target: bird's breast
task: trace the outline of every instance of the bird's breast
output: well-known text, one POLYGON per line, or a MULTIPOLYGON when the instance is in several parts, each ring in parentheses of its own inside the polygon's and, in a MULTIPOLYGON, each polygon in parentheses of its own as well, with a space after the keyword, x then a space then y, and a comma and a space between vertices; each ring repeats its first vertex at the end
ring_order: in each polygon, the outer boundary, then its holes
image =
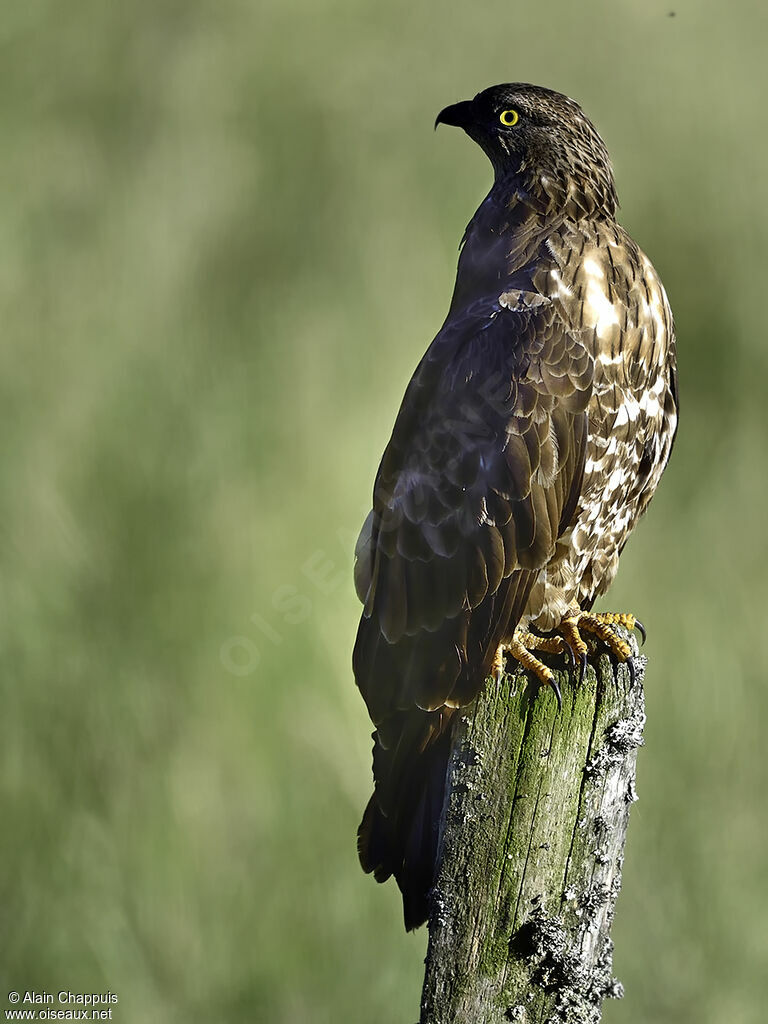
POLYGON ((606 590, 617 571, 619 553, 639 516, 648 505, 668 459, 676 427, 677 413, 673 384, 675 353, 672 317, 663 287, 649 260, 621 229, 613 223, 580 232, 566 232, 548 241, 549 263, 542 261, 535 287, 557 306, 569 329, 581 340, 593 360, 594 377, 588 409, 589 425, 584 477, 579 502, 572 521, 559 541, 557 555, 544 571, 532 600, 539 603, 539 624, 550 625, 567 603, 583 602, 606 590))

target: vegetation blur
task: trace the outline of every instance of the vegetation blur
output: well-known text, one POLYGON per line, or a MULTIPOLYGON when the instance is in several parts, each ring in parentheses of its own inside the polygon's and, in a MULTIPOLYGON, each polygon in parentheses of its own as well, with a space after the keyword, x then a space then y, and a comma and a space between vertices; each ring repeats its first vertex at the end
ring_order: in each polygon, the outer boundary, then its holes
POLYGON ((499 81, 534 81, 574 95, 600 128, 614 159, 625 225, 651 257, 668 288, 678 327, 682 422, 674 457, 653 506, 627 548, 606 607, 633 611, 648 625, 647 726, 615 930, 615 969, 627 996, 604 1010, 609 1024, 761 1024, 768 1001, 767 648, 765 643, 768 359, 765 322, 768 150, 765 109, 768 8, 757 0, 616 0, 538 5, 284 0, 135 0, 131 3, 29 1, 6 7, 0 31, 0 302, 3 337, 0 416, 2 909, 0 975, 4 988, 116 992, 115 1020, 133 1024, 409 1022, 417 1018, 426 934, 405 935, 395 886, 378 886, 358 870, 354 834, 370 788, 370 726, 349 665, 359 609, 351 582, 353 541, 369 506, 373 477, 408 378, 448 308, 461 232, 491 182, 486 157, 457 129, 431 130, 438 109, 499 81))

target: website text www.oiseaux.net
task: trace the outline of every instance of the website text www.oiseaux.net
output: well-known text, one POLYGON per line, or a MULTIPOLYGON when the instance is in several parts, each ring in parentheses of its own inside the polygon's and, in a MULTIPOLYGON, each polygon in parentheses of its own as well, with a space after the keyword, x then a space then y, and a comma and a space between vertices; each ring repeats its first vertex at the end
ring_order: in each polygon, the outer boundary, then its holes
POLYGON ((119 1001, 117 995, 111 992, 94 993, 90 992, 73 992, 69 990, 61 990, 56 993, 44 991, 40 992, 32 990, 21 992, 12 989, 6 998, 12 1006, 4 1011, 5 1020, 18 1021, 43 1021, 70 1020, 90 1021, 113 1020, 113 1009, 119 1001))

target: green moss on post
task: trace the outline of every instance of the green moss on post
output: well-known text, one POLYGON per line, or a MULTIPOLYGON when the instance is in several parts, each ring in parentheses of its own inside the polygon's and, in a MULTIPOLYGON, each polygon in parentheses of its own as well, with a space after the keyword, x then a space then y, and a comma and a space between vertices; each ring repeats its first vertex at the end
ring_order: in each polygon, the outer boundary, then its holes
POLYGON ((558 674, 564 705, 559 713, 553 691, 539 688, 522 670, 491 686, 457 723, 449 768, 440 862, 433 898, 420 1024, 495 1024, 507 1021, 593 1024, 599 1020, 604 997, 621 995, 621 986, 612 978, 612 948, 609 931, 619 887, 629 808, 635 797, 635 753, 642 742, 644 658, 636 658, 636 678, 633 683, 628 669, 603 654, 592 659, 581 686, 564 672, 558 674))

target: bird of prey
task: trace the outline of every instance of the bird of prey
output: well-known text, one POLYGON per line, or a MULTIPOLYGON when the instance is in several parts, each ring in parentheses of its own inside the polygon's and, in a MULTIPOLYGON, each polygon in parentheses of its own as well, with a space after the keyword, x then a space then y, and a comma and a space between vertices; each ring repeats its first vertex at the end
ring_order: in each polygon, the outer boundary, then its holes
POLYGON ((356 545, 355 584, 364 608, 352 658, 356 680, 375 726, 373 760, 375 787, 358 832, 361 866, 382 882, 393 874, 402 892, 407 930, 425 922, 435 866, 452 719, 501 670, 508 653, 546 685, 555 681, 539 652, 560 653, 584 661, 590 632, 624 662, 631 651, 614 627, 636 625, 632 615, 593 614, 590 608, 614 578, 623 546, 654 493, 673 446, 678 410, 673 321, 665 291, 649 260, 616 221, 617 198, 609 155, 598 132, 575 101, 549 89, 520 83, 495 86, 441 111, 435 123, 461 127, 487 154, 494 170, 494 184, 465 230, 449 313, 410 381, 377 474, 371 509, 356 545))

